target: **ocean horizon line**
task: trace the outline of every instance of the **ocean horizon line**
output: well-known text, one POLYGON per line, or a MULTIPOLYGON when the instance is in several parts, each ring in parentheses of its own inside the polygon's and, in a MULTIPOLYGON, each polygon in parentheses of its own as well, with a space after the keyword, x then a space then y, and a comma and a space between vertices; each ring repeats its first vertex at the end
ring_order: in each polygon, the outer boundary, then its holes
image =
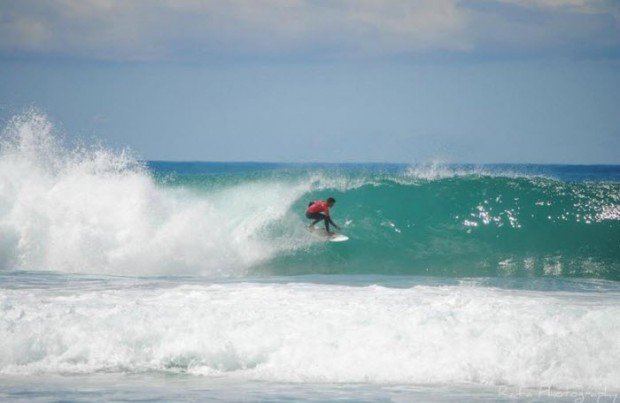
POLYGON ((370 161, 344 161, 340 162, 328 161, 275 161, 245 160, 193 160, 161 159, 138 159, 139 162, 148 163, 193 163, 216 164, 254 164, 277 165, 382 165, 405 166, 467 166, 471 167, 486 166, 541 166, 556 167, 560 166, 569 167, 620 167, 620 164, 614 163, 548 163, 526 162, 484 162, 480 163, 468 162, 392 162, 370 161))

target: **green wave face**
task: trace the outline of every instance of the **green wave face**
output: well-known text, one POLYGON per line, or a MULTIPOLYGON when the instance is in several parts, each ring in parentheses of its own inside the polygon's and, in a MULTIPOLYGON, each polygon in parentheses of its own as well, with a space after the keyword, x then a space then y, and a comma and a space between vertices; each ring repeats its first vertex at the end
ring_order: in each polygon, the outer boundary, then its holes
POLYGON ((616 183, 591 182, 571 183, 542 178, 487 176, 472 175, 432 180, 413 181, 406 183, 385 179, 348 190, 325 189, 307 194, 292 207, 302 216, 308 200, 333 195, 338 201, 331 214, 351 240, 343 244, 320 243, 273 260, 263 265, 261 269, 283 274, 320 273, 411 274, 453 276, 546 276, 589 277, 620 280, 620 185, 616 183))
POLYGON ((620 166, 521 165, 481 166, 460 165, 346 164, 294 164, 139 161, 125 153, 97 147, 69 147, 56 137, 51 122, 37 112, 14 117, 0 134, 0 270, 46 270, 71 273, 86 273, 137 276, 170 275, 239 276, 261 274, 312 274, 316 273, 433 275, 457 277, 480 276, 539 276, 584 277, 620 280, 620 166), (303 227, 309 223, 304 216, 308 201, 330 196, 338 200, 332 216, 351 240, 336 244, 315 239, 303 227))

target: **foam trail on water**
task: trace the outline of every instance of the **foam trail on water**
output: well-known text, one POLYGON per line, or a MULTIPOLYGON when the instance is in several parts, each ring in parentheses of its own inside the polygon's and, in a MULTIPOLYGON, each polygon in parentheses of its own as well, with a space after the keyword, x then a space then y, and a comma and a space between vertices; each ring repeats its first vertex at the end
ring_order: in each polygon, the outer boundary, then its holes
POLYGON ((114 152, 105 148, 65 147, 58 139, 51 124, 43 113, 31 112, 13 118, 3 132, 0 159, 0 269, 56 270, 61 271, 138 275, 145 274, 240 274, 253 264, 269 258, 275 253, 298 247, 308 240, 299 234, 298 226, 292 225, 275 239, 264 230, 275 223, 295 219, 287 215, 290 205, 308 189, 305 185, 291 185, 277 181, 240 184, 201 195, 182 189, 166 189, 158 186, 145 168, 127 152, 114 152))
POLYGON ((464 286, 420 286, 404 289, 392 289, 379 286, 358 287, 312 284, 262 284, 234 283, 214 285, 183 285, 171 288, 90 289, 77 292, 63 290, 8 290, 0 295, 0 374, 74 373, 163 371, 252 380, 304 382, 359 382, 421 384, 466 384, 620 391, 620 370, 617 359, 620 355, 620 327, 617 319, 620 314, 616 294, 545 293, 464 286))

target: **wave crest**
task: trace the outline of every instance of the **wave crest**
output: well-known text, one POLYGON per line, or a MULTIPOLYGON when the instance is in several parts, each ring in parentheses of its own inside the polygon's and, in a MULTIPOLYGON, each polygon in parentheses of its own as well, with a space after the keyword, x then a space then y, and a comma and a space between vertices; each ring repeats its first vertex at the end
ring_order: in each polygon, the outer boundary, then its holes
POLYGON ((256 184, 246 183, 200 195, 186 189, 172 189, 159 186, 140 162, 127 151, 115 152, 104 147, 65 146, 48 119, 43 113, 31 111, 13 118, 3 132, 0 155, 0 268, 137 275, 146 274, 190 274, 223 275, 244 273, 249 266, 266 259, 283 250, 300 247, 307 241, 296 228, 271 236, 266 229, 275 222, 286 220, 289 206, 308 189, 304 186, 286 186, 277 182, 256 184))

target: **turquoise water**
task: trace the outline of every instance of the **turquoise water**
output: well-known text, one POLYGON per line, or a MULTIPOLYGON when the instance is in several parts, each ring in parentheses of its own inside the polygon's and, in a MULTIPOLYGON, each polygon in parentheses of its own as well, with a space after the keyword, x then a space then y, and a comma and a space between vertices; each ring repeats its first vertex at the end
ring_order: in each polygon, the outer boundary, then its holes
POLYGON ((288 401, 464 400, 613 401, 620 391, 620 166, 402 164, 306 164, 142 162, 130 154, 96 146, 69 147, 60 140, 45 115, 16 116, 3 132, 0 144, 0 400, 265 400, 288 401), (308 201, 333 196, 338 200, 331 214, 350 240, 343 243, 327 243, 310 235, 304 213, 308 201))
MULTIPOLYGON (((402 274, 458 277, 501 276, 534 277, 548 276, 620 279, 620 166, 566 166, 498 165, 494 166, 361 164, 330 165, 189 163, 150 162, 149 166, 163 186, 177 186, 203 192, 250 183, 284 183, 292 187, 307 183, 309 188, 291 203, 274 201, 274 208, 288 209, 303 224, 303 214, 308 201, 333 196, 338 200, 332 214, 352 241, 342 245, 320 244, 276 256, 256 266, 253 271, 279 275, 324 273, 337 274, 402 274)), ((265 226, 267 231, 286 232, 285 224, 275 221, 265 226)))

